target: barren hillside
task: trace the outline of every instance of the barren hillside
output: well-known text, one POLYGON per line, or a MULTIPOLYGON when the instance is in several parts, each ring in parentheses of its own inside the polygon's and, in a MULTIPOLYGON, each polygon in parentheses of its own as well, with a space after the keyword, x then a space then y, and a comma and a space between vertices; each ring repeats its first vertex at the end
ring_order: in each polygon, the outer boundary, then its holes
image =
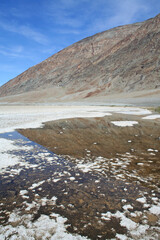
POLYGON ((82 40, 53 55, 44 61, 30 68, 1 87, 0 92, 1 101, 5 100, 12 102, 45 102, 64 101, 68 99, 86 99, 99 96, 105 97, 111 94, 118 94, 123 93, 128 94, 132 92, 156 90, 159 94, 160 84, 160 14, 155 17, 144 22, 118 27, 95 35, 82 40))

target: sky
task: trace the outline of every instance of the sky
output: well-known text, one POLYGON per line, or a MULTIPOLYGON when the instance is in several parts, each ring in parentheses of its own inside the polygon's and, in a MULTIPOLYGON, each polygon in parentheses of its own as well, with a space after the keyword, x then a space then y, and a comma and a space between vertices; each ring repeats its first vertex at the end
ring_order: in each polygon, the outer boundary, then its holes
POLYGON ((72 44, 84 38, 105 30, 118 26, 143 21, 153 17, 160 13, 160 0, 0 0, 0 86, 24 71, 44 60, 55 53, 72 44))

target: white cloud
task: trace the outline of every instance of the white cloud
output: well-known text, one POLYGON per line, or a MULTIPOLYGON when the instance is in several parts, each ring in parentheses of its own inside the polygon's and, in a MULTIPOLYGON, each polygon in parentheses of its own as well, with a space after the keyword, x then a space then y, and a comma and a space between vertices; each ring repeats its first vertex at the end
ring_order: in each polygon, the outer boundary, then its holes
POLYGON ((66 28, 68 29, 62 28, 56 31, 61 34, 69 34, 78 35, 82 32, 80 30, 72 29, 66 28))
POLYGON ((33 29, 28 26, 23 25, 11 24, 1 21, 0 23, 0 27, 7 31, 17 33, 37 42, 41 44, 46 45, 49 41, 47 37, 43 34, 33 29))
POLYGON ((20 34, 21 34, 27 37, 32 39, 37 42, 41 44, 47 44, 48 42, 48 40, 44 34, 43 36, 43 34, 36 31, 27 26, 20 26, 19 31, 20 29, 20 34))
POLYGON ((4 50, 0 49, 0 54, 5 55, 3 56, 14 57, 19 57, 19 54, 12 52, 11 52, 4 50))
POLYGON ((0 46, 0 54, 5 55, 3 56, 16 57, 20 57, 24 49, 23 48, 20 44, 19 46, 9 47, 0 46))
POLYGON ((124 0, 122 1, 118 1, 118 6, 117 11, 115 15, 109 19, 110 24, 115 25, 121 24, 132 23, 134 20, 137 14, 137 13, 145 11, 149 10, 148 9, 146 5, 146 4, 139 0, 124 0))
MULTIPOLYGON (((104 18, 95 19, 94 24, 94 30, 98 31, 102 31, 108 29, 118 26, 128 24, 130 24, 137 21, 137 16, 141 13, 147 12, 150 9, 144 0, 114 0, 111 4, 112 13, 109 17, 106 13, 106 15, 102 17, 104 18)), ((107 4, 106 6, 106 10, 104 5, 103 14, 104 14, 105 9, 107 14, 108 6, 107 4)))
POLYGON ((23 69, 18 66, 16 65, 18 64, 13 65, 15 64, 11 64, 7 63, 9 64, 5 63, 7 64, 3 63, 5 64, 1 63, 0 66, 0 68, 2 72, 6 72, 9 73, 9 72, 15 74, 16 72, 16 75, 18 71, 19 73, 23 71, 23 69))
POLYGON ((53 1, 49 0, 45 6, 46 10, 46 14, 50 17, 53 23, 58 25, 65 26, 69 28, 73 28, 76 29, 82 27, 84 23, 85 15, 85 11, 83 16, 81 14, 79 11, 80 6, 82 6, 83 2, 84 4, 86 0, 77 1, 71 0, 65 0, 53 1))
POLYGON ((150 4, 144 0, 98 0, 100 1, 92 0, 93 1, 87 0, 76 1, 70 0, 64 0, 54 1, 48 0, 46 6, 46 13, 50 18, 52 22, 58 26, 58 32, 66 34, 70 33, 73 34, 85 34, 86 36, 92 34, 112 28, 121 25, 129 24, 137 21, 137 17, 144 14, 150 10, 150 4))

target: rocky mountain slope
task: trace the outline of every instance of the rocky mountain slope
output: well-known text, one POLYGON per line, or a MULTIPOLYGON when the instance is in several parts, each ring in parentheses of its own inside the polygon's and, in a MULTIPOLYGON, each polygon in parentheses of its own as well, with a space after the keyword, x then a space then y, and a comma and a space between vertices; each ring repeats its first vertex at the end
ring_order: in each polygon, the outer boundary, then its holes
POLYGON ((141 23, 136 23, 131 25, 121 26, 95 35, 82 40, 53 55, 44 61, 30 68, 4 85, 0 89, 0 96, 4 99, 9 99, 14 102, 18 98, 23 102, 48 102, 53 102, 57 100, 78 99, 84 99, 99 96, 107 96, 111 94, 123 93, 127 94, 132 92, 146 90, 160 90, 160 15, 141 23), (3 98, 6 96, 10 98, 3 98))

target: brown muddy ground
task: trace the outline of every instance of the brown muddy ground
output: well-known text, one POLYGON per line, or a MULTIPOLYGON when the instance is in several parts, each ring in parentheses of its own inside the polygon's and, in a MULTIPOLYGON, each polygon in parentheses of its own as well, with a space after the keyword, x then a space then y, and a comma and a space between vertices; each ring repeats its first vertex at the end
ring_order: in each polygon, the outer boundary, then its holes
POLYGON ((89 157, 91 161, 96 157, 101 156, 107 159, 117 157, 117 154, 123 154, 130 153, 135 157, 128 167, 128 170, 132 170, 137 167, 137 162, 138 164, 140 159, 142 163, 149 161, 148 163, 138 169, 139 175, 148 176, 152 176, 156 183, 160 178, 160 162, 160 120, 142 120, 142 118, 138 116, 132 116, 117 114, 113 114, 112 116, 108 116, 101 118, 82 118, 62 120, 48 122, 44 123, 44 127, 36 129, 22 129, 18 131, 31 140, 36 142, 44 146, 55 153, 58 154, 72 157, 72 161, 82 158, 89 157), (111 121, 129 121, 138 121, 139 124, 137 124, 131 127, 119 127, 114 125, 111 121), (148 151, 148 149, 159 150, 155 152, 148 151))
POLYGON ((114 237, 118 234, 123 234, 134 239, 139 239, 131 234, 127 228, 120 223, 120 219, 113 216, 118 211, 123 212, 128 219, 143 226, 147 223, 150 227, 145 234, 157 234, 150 239, 155 239, 159 235, 157 214, 149 212, 150 207, 155 204, 154 199, 159 201, 160 197, 158 192, 160 185, 160 120, 142 120, 142 116, 136 116, 117 114, 101 118, 86 118, 68 119, 49 122, 44 123, 43 128, 31 129, 20 129, 19 132, 31 140, 36 142, 44 146, 55 153, 60 155, 76 165, 80 172, 78 173, 74 172, 70 173, 74 180, 69 182, 67 186, 67 196, 63 191, 64 186, 63 179, 54 185, 54 189, 50 190, 46 187, 45 191, 54 191, 58 199, 56 203, 55 211, 60 214, 68 218, 68 223, 71 224, 68 231, 90 237, 92 239, 109 239, 114 237), (119 127, 114 125, 111 121, 138 121, 138 124, 131 127, 119 127), (113 214, 109 220, 102 216, 107 212, 113 214), (135 199, 142 197, 146 199, 145 204, 135 199), (125 204, 132 206, 125 210, 125 204), (153 231, 153 226, 157 229, 153 231))

